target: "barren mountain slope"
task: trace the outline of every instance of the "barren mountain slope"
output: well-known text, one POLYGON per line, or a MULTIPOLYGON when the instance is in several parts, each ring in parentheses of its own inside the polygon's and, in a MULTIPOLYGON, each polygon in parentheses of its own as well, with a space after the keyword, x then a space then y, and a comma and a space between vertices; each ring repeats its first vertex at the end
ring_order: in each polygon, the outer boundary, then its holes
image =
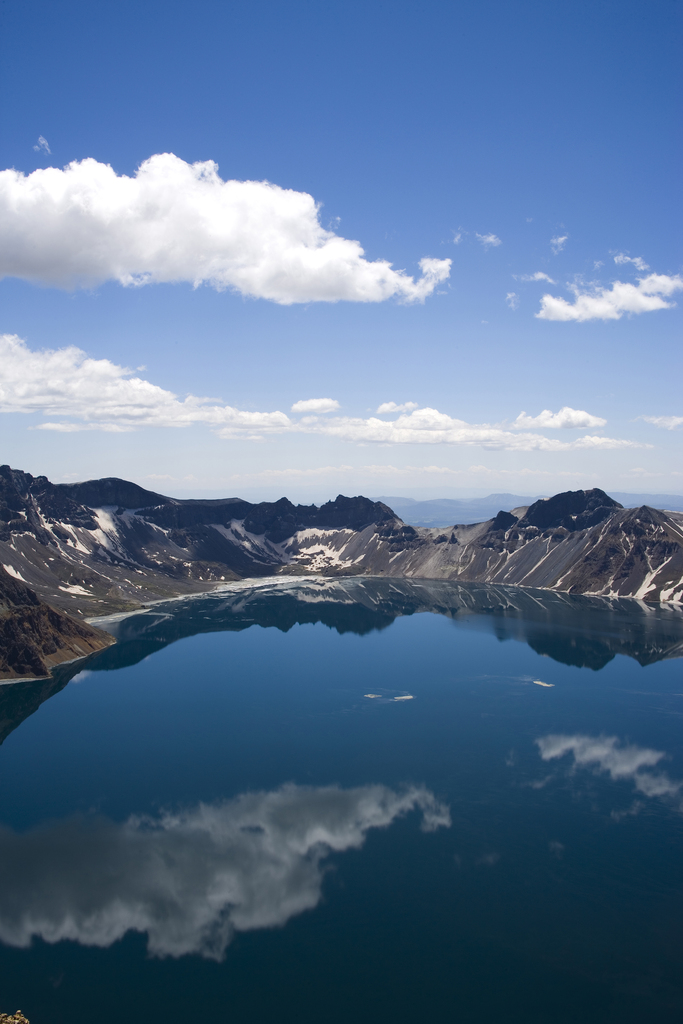
POLYGON ((384 575, 501 583, 588 594, 634 596, 651 601, 680 601, 683 597, 683 515, 643 508, 626 510, 601 490, 565 492, 510 512, 504 510, 488 522, 437 529, 407 526, 384 503, 342 496, 321 506, 296 506, 284 498, 276 502, 255 504, 239 499, 181 501, 151 492, 125 481, 110 479, 61 486, 0 466, 0 560, 11 574, 31 585, 41 597, 80 616, 92 616, 133 609, 154 600, 201 591, 232 580, 278 574, 384 575))
POLYGON ((631 596, 653 601, 680 601, 683 597, 683 515, 647 508, 625 510, 598 489, 587 492, 569 492, 533 504, 521 518, 502 512, 488 523, 453 528, 450 532, 415 530, 405 527, 388 540, 396 552, 390 561, 376 557, 374 570, 397 576, 421 576, 508 584, 603 596, 631 596))
POLYGON ((0 470, 0 561, 10 574, 30 585, 43 598, 75 615, 92 616, 133 609, 150 601, 204 591, 220 583, 243 578, 271 575, 282 568, 296 572, 308 565, 307 551, 322 537, 330 539, 329 550, 315 561, 316 570, 335 572, 342 569, 339 551, 364 530, 394 519, 391 509, 363 498, 339 498, 322 506, 295 506, 285 498, 277 502, 254 504, 235 498, 221 500, 181 501, 151 492, 128 482, 111 478, 77 484, 59 484, 2 466, 0 470))
POLYGON ((20 678, 48 676, 52 668, 61 663, 81 658, 110 645, 114 640, 110 635, 83 622, 77 621, 42 602, 30 588, 13 578, 0 567, 0 681, 9 681, 20 678))

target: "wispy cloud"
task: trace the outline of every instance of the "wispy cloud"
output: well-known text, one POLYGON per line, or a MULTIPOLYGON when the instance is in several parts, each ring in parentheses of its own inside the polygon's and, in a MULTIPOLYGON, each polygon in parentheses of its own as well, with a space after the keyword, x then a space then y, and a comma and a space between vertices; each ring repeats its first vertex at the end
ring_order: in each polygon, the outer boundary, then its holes
POLYGON ((428 407, 401 414, 395 419, 390 421, 375 418, 333 417, 325 419, 308 419, 298 428, 304 431, 355 443, 388 445, 425 444, 440 444, 462 446, 479 446, 484 448, 514 451, 564 451, 594 449, 610 449, 648 447, 637 442, 593 435, 587 435, 570 442, 544 436, 537 433, 518 432, 493 424, 472 424, 428 407))
POLYGON ((46 152, 47 154, 51 154, 51 150, 48 143, 46 139, 41 135, 38 139, 37 144, 33 145, 33 150, 37 152, 42 151, 46 152))
POLYGON ((643 272, 650 269, 648 264, 644 261, 642 257, 635 257, 633 258, 623 253, 619 253, 614 256, 614 262, 621 265, 632 263, 638 271, 643 272))
POLYGON ((535 314, 537 318, 558 321, 619 320, 624 313, 633 314, 672 308, 676 303, 665 301, 669 296, 683 288, 683 277, 652 274, 638 280, 638 285, 615 281, 610 288, 596 286, 590 291, 581 291, 577 285, 570 286, 575 296, 574 302, 547 294, 542 297, 540 311, 535 314))
POLYGON ((639 419, 643 420, 663 429, 672 430, 683 424, 683 416, 640 416, 639 419))
POLYGON ((393 297, 406 302, 422 302, 450 273, 450 259, 423 258, 419 263, 423 275, 416 280, 384 260, 366 261, 361 244, 324 229, 319 220, 319 206, 311 195, 258 181, 222 181, 214 161, 190 164, 170 153, 156 155, 143 162, 134 177, 120 176, 109 166, 91 159, 70 163, 65 169, 40 169, 27 176, 13 169, 0 172, 0 274, 69 289, 113 279, 129 287, 161 282, 189 282, 195 287, 205 284, 282 304, 321 301, 380 302, 393 297))
POLYGON ((294 403, 291 408, 292 413, 317 413, 322 414, 335 411, 340 408, 340 403, 336 400, 328 398, 301 400, 294 403))
POLYGON ((518 280, 526 282, 530 282, 545 281, 551 284, 555 284, 557 282, 544 272, 538 271, 533 274, 527 275, 512 275, 518 280))
POLYGON ((533 418, 522 411, 511 426, 518 429, 582 429, 599 428, 605 426, 607 421, 582 410, 577 410, 565 406, 556 413, 546 409, 533 418))
POLYGON ((555 255, 559 254, 564 248, 569 236, 568 235, 560 236, 559 235, 554 237, 550 241, 551 249, 555 255))
POLYGON ((402 412, 409 412, 418 408, 418 403, 412 402, 407 402, 400 404, 398 404, 392 401, 383 403, 376 410, 377 414, 384 414, 402 412))
POLYGON ((478 240, 485 248, 496 247, 502 244, 502 240, 492 233, 484 234, 475 233, 478 240))
POLYGON ((404 403, 404 410, 393 420, 329 415, 338 407, 335 399, 313 399, 295 403, 295 411, 307 413, 300 419, 293 419, 282 411, 263 412, 245 411, 222 403, 219 399, 189 395, 183 399, 106 359, 92 359, 75 346, 54 350, 33 351, 18 336, 0 335, 0 413, 41 413, 59 418, 42 424, 37 429, 70 432, 85 430, 122 431, 145 427, 181 428, 200 423, 210 426, 220 438, 255 440, 278 434, 316 434, 350 442, 388 445, 421 444, 442 444, 522 451, 557 451, 651 447, 633 441, 587 435, 569 443, 535 433, 519 432, 520 423, 512 430, 496 424, 471 424, 429 407, 416 408, 414 403, 404 403), (320 404, 314 413, 307 402, 324 403, 325 415, 320 404))
POLYGON ((506 302, 509 308, 514 311, 518 308, 519 304, 519 298, 516 293, 512 292, 508 292, 506 295, 506 302))
POLYGON ((233 474, 229 479, 233 481, 244 481, 289 479, 293 480, 317 478, 329 476, 337 477, 359 472, 356 468, 350 465, 341 464, 313 467, 270 468, 253 472, 233 474))
MULTIPOLYGON (((247 473, 232 474, 226 482, 250 482, 274 479, 294 479, 331 476, 335 478, 341 475, 372 479, 377 477, 414 479, 415 477, 452 478, 460 482, 465 478, 516 477, 555 477, 587 480, 586 472, 571 471, 555 471, 532 469, 527 467, 510 469, 494 469, 481 465, 472 465, 465 468, 437 465, 415 465, 411 464, 398 466, 385 463, 354 466, 343 464, 334 466, 278 468, 273 468, 247 473)), ((149 475, 146 479, 163 479, 181 482, 180 478, 149 475)), ((212 478, 212 485, 217 482, 212 478)))

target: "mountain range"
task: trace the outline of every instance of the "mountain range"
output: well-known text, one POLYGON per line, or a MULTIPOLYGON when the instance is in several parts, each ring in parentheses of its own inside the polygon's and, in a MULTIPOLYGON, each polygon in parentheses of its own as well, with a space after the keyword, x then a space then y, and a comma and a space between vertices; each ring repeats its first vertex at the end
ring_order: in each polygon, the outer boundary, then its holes
POLYGON ((131 610, 165 598, 208 590, 231 580, 278 575, 362 575, 421 578, 507 584, 587 595, 635 597, 648 601, 681 601, 683 594, 683 512, 657 510, 647 505, 629 509, 599 489, 570 491, 520 506, 500 509, 486 521, 442 527, 417 527, 405 523, 387 503, 342 495, 320 506, 295 505, 286 499, 255 504, 238 498, 178 500, 115 478, 60 485, 5 466, 0 467, 0 560, 9 576, 31 588, 45 603, 83 619, 131 610))

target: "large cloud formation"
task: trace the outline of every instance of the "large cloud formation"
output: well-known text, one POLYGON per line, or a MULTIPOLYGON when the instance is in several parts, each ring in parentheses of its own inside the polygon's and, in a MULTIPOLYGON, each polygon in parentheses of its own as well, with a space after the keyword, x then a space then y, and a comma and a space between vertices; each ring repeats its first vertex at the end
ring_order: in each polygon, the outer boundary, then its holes
POLYGON ((290 918, 316 906, 321 897, 325 858, 331 853, 361 848, 370 829, 384 828, 413 809, 421 811, 423 832, 451 826, 449 811, 426 788, 413 786, 400 793, 378 784, 344 790, 335 786, 314 788, 289 785, 273 792, 250 793, 222 803, 198 806, 184 812, 153 818, 134 817, 123 823, 71 819, 23 834, 0 829, 1 896, 0 903, 0 940, 12 946, 27 947, 35 935, 52 944, 66 938, 90 946, 107 947, 131 930, 148 934, 148 952, 157 957, 197 954, 220 961, 234 932, 283 926, 290 918))
POLYGON ((312 196, 266 182, 222 180, 213 161, 190 164, 170 153, 156 155, 143 162, 134 177, 116 174, 110 166, 91 158, 69 164, 65 169, 39 169, 28 175, 12 169, 0 172, 0 275, 66 288, 91 285, 114 279, 127 286, 161 282, 206 283, 219 290, 231 288, 247 296, 267 299, 282 304, 317 301, 381 302, 393 296, 407 302, 423 301, 450 272, 450 259, 423 258, 419 264, 423 275, 416 280, 384 260, 367 261, 360 243, 340 237, 320 225, 319 208, 312 196))
POLYGON ((293 413, 311 413, 295 419, 281 411, 264 412, 242 411, 212 398, 189 396, 182 398, 133 374, 129 370, 106 359, 93 359, 73 345, 57 350, 33 351, 16 335, 0 335, 0 413, 40 413, 61 418, 40 424, 37 428, 69 433, 82 430, 127 431, 143 427, 183 428, 200 422, 209 425, 223 439, 259 440, 270 435, 287 433, 316 434, 356 443, 403 444, 449 444, 521 451, 556 451, 650 447, 636 442, 588 434, 570 442, 518 430, 523 426, 590 428, 603 425, 605 421, 584 411, 566 408, 557 413, 546 410, 534 420, 522 412, 510 429, 494 424, 471 424, 431 408, 417 408, 415 403, 383 403, 379 410, 401 414, 392 420, 331 415, 340 405, 332 398, 299 400, 292 407, 293 413))
POLYGON ((576 286, 571 287, 575 297, 573 304, 563 298, 545 294, 542 298, 540 311, 534 315, 538 318, 557 321, 619 320, 625 313, 634 314, 671 308, 676 304, 665 300, 675 292, 683 289, 683 278, 679 275, 670 276, 654 273, 639 279, 637 284, 615 281, 610 288, 598 287, 588 291, 582 291, 576 286))
POLYGON ((184 427, 200 422, 233 430, 236 436, 259 437, 265 432, 288 430, 292 426, 289 417, 281 412, 264 413, 241 411, 213 400, 190 396, 180 401, 175 394, 137 376, 132 376, 131 371, 106 359, 93 359, 75 345, 56 350, 31 351, 21 338, 3 334, 0 338, 0 412, 42 412, 51 416, 68 416, 73 419, 43 424, 41 428, 68 432, 84 429, 119 431, 145 427, 184 427))

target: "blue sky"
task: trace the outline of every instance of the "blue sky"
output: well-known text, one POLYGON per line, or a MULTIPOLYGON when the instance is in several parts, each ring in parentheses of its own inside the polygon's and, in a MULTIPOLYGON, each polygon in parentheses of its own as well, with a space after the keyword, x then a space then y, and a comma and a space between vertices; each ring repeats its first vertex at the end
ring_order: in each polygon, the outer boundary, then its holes
POLYGON ((54 3, 6 0, 1 10, 3 97, 0 138, 0 333, 6 335, 0 369, 4 462, 61 481, 116 474, 172 494, 323 500, 339 492, 433 497, 505 491, 532 495, 591 485, 619 491, 683 492, 681 368, 680 77, 681 7, 673 2, 332 2, 54 3))

